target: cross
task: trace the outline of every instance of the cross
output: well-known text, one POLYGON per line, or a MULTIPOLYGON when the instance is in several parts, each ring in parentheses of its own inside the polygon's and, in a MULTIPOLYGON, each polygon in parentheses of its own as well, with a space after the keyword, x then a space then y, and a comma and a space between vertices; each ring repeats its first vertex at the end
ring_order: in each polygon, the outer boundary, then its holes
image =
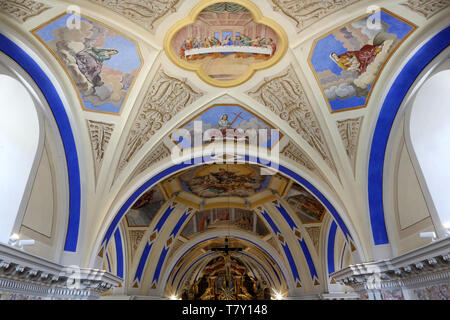
POLYGON ((243 119, 241 116, 242 112, 242 111, 237 114, 233 112, 234 115, 236 116, 234 120, 230 123, 230 127, 232 126, 235 121, 239 118, 243 119))
POLYGON ((229 241, 228 237, 225 237, 225 244, 224 248, 211 248, 212 251, 221 251, 225 253, 225 255, 228 255, 230 251, 242 251, 242 248, 230 248, 229 245, 229 241))
POLYGON ((231 274, 230 270, 231 262, 229 254, 230 251, 242 251, 242 248, 230 248, 229 245, 229 241, 228 237, 225 237, 225 244, 224 248, 211 248, 212 251, 220 251, 224 252, 223 258, 224 258, 225 265, 227 286, 231 281, 231 274))

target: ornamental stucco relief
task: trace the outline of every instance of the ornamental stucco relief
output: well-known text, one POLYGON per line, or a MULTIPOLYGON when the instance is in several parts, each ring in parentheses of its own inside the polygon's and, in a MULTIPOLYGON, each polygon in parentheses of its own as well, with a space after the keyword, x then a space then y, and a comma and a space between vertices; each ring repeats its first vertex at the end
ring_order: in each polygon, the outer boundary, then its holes
POLYGON ((407 7, 412 10, 422 15, 426 18, 429 19, 440 11, 450 6, 450 0, 409 0, 401 4, 407 7))
POLYGON ((154 33, 157 25, 164 16, 171 12, 175 12, 177 6, 180 2, 180 0, 151 1, 143 0, 89 0, 92 2, 112 10, 118 13, 128 19, 138 24, 154 33))
POLYGON ((37 1, 29 0, 0 0, 0 12, 8 15, 12 17, 18 21, 22 23, 33 17, 34 17, 51 8, 51 7, 43 3, 37 1))
POLYGON ((299 30, 305 28, 317 22, 323 18, 340 10, 352 4, 359 2, 361 0, 329 0, 325 1, 321 0, 304 1, 292 0, 272 0, 273 7, 275 11, 280 11, 296 22, 296 26, 299 30))
POLYGON ((355 118, 352 118, 344 120, 337 121, 337 126, 345 148, 348 157, 353 170, 355 170, 355 166, 357 150, 361 125, 362 125, 363 117, 359 117, 355 118))
POLYGON ((99 172, 101 168, 103 161, 105 152, 108 145, 110 141, 114 128, 114 124, 99 121, 87 120, 88 127, 91 144, 92 151, 94 160, 94 168, 96 180, 97 180, 99 172))

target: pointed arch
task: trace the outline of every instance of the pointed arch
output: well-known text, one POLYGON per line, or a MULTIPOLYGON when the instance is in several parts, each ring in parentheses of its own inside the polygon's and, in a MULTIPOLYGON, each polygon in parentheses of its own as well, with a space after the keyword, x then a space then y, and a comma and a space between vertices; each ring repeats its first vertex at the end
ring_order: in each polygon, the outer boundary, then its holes
POLYGON ((76 252, 78 243, 81 212, 81 189, 80 172, 77 149, 70 121, 60 96, 52 82, 36 61, 15 43, 4 34, 0 33, 0 50, 16 62, 34 81, 44 96, 52 112, 57 125, 64 149, 67 167, 69 190, 69 207, 67 229, 65 239, 64 250, 70 252, 76 252))

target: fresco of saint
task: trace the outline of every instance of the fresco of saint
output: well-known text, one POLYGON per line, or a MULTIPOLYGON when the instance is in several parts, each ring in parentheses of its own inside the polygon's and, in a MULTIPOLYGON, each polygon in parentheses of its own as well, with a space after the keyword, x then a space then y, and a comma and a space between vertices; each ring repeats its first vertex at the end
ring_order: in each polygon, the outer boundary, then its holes
POLYGON ((161 208, 165 201, 164 197, 157 186, 156 186, 151 189, 142 195, 131 207, 126 214, 126 220, 129 227, 141 227, 148 226, 156 215, 160 208, 161 208))
POLYGON ((280 133, 267 123, 243 108, 239 106, 235 106, 217 105, 203 112, 179 129, 186 129, 189 133, 189 137, 183 136, 180 142, 180 133, 176 131, 172 134, 172 138, 182 149, 189 148, 193 145, 194 129, 195 125, 202 128, 203 132, 203 143, 208 144, 219 140, 239 143, 252 144, 264 147, 271 148, 280 138, 280 133), (263 136, 266 135, 265 140, 263 136))
POLYGON ((311 54, 310 64, 317 77, 325 98, 332 112, 337 111, 363 107, 367 104, 372 89, 379 74, 390 57, 395 51, 403 40, 414 30, 415 26, 383 9, 379 12, 380 22, 375 26, 371 22, 374 16, 368 15, 349 23, 315 41, 311 54))

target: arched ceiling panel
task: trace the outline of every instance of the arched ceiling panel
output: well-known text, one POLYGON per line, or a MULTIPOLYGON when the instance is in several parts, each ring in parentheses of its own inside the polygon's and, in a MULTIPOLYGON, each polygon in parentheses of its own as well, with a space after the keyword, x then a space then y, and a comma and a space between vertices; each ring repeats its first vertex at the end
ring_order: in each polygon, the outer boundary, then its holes
MULTIPOLYGON (((366 2, 358 0, 333 1, 247 0, 146 1, 142 0, 116 1, 94 0, 66 1, 0 0, 2 33, 22 43, 24 47, 42 60, 44 71, 52 75, 58 90, 65 94, 63 103, 75 128, 82 187, 81 202, 72 205, 71 219, 79 224, 71 225, 68 234, 76 236, 81 228, 84 241, 76 250, 87 267, 97 265, 99 249, 106 251, 104 239, 111 237, 123 216, 123 237, 127 239, 129 274, 140 268, 142 253, 150 254, 151 237, 162 236, 155 257, 162 251, 171 262, 179 249, 191 241, 190 236, 183 233, 194 220, 194 211, 215 210, 218 205, 206 195, 224 191, 219 188, 199 191, 192 185, 167 188, 156 178, 164 172, 176 173, 184 167, 171 168, 172 149, 180 143, 170 137, 175 129, 188 128, 191 121, 201 119, 203 124, 216 129, 247 127, 278 129, 280 135, 273 140, 279 149, 279 161, 297 175, 305 178, 301 183, 315 195, 310 198, 290 180, 282 191, 270 184, 236 200, 233 205, 241 210, 253 210, 270 200, 272 190, 276 190, 300 231, 301 237, 297 237, 286 220, 284 228, 292 233, 289 243, 293 264, 286 263, 284 272, 302 260, 301 284, 313 275, 300 243, 304 239, 320 282, 324 254, 319 238, 323 228, 324 215, 313 203, 317 198, 344 233, 353 259, 355 246, 364 260, 371 260, 373 245, 367 195, 367 169, 373 129, 389 79, 401 66, 408 51, 413 51, 428 33, 442 25, 448 15, 449 1, 436 0, 418 1, 412 0, 374 1, 369 8, 366 2), (229 60, 240 60, 247 69, 249 60, 261 59, 261 68, 233 86, 220 86, 173 62, 164 41, 170 28, 191 15, 195 7, 205 11, 195 17, 200 25, 209 24, 205 30, 190 28, 183 40, 211 31, 218 32, 221 42, 229 35, 237 41, 245 35, 251 38, 255 52, 233 51, 240 43, 231 45, 232 51, 218 51, 219 55, 203 56, 188 63, 215 61, 227 72, 212 73, 220 82, 235 71, 229 60), (242 31, 228 28, 232 21, 239 25, 259 18, 259 23, 277 21, 242 31), (279 41, 273 58, 263 56, 277 36, 279 41), (163 231, 158 224, 161 218, 169 221, 172 227, 163 231), (239 6, 249 9, 254 14, 250 18, 239 6), (177 228, 176 217, 187 217, 177 228), (145 213, 139 211, 150 204, 152 209, 145 213), (232 107, 221 111, 219 105, 232 107)), ((265 242, 281 256, 287 252, 279 245, 282 241, 271 233, 257 232, 252 235, 265 242)), ((256 262, 242 257, 245 266, 259 269, 254 273, 264 274, 256 262)), ((164 271, 164 260, 158 268, 159 259, 153 258, 150 269, 164 271)), ((273 218, 277 208, 273 206, 268 215, 273 218)), ((256 258, 256 250, 244 252, 256 258)), ((78 242, 71 238, 72 250, 78 242)), ((200 272, 196 264, 190 271, 200 272)), ((259 215, 251 227, 259 223, 259 215)), ((147 279, 151 289, 152 279, 147 279)))

